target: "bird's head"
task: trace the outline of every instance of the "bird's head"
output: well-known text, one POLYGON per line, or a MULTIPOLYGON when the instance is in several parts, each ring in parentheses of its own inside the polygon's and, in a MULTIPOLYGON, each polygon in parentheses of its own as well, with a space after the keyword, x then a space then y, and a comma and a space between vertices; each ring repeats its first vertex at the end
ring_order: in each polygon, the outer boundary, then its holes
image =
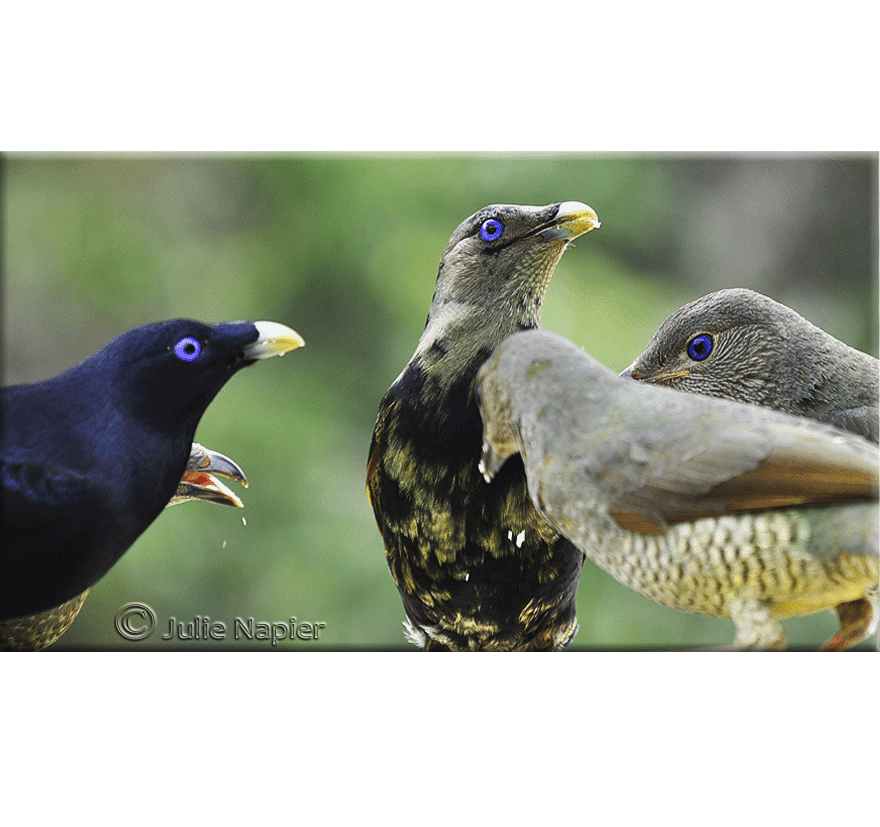
POLYGON ((478 318, 481 325, 506 327, 505 335, 517 329, 537 326, 546 289, 555 267, 570 241, 601 225, 594 210, 581 202, 563 202, 541 207, 510 205, 491 205, 479 210, 460 224, 451 237, 442 257, 428 324, 438 323, 467 314, 478 318))
POLYGON ((242 368, 263 359, 282 355, 305 344, 301 336, 289 327, 273 322, 236 322, 211 325, 187 319, 177 319, 142 326, 126 332, 112 341, 88 361, 94 360, 94 368, 105 373, 108 393, 113 395, 113 404, 156 427, 168 426, 176 430, 185 423, 196 424, 212 400, 232 375, 242 368))
POLYGON ((532 330, 512 335, 499 345, 491 356, 481 367, 477 374, 475 393, 483 421, 483 444, 479 470, 487 482, 491 481, 509 457, 522 452, 523 444, 520 415, 534 400, 531 387, 535 379, 553 365, 553 353, 541 349, 545 343, 555 344, 554 335, 544 331, 532 330))
POLYGON ((483 438, 481 456, 478 469, 486 482, 490 482, 509 458, 519 452, 519 437, 517 425, 513 417, 511 402, 505 383, 500 381, 496 369, 497 357, 484 364, 478 375, 475 394, 483 422, 483 438))
POLYGON ((797 370, 791 363, 790 336, 806 322, 792 310, 754 291, 738 288, 714 292, 689 303, 673 313, 663 322, 642 354, 619 375, 623 377, 705 395, 759 402, 772 392, 777 377, 791 374, 797 370))

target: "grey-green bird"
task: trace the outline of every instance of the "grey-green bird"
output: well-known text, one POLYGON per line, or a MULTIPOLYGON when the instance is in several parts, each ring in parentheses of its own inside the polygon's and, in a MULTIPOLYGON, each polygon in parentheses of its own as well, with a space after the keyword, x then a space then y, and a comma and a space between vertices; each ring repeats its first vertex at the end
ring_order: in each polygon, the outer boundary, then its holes
MULTIPOLYGON (((880 418, 880 362, 872 356, 846 345, 786 306, 750 289, 734 288, 710 293, 676 310, 661 325, 644 351, 620 376, 690 392, 754 404, 824 422, 861 435, 877 443, 880 418)), ((880 611, 880 592, 875 584, 863 599, 843 609, 866 625, 876 627, 880 611)))
MULTIPOLYGON (((166 507, 196 500, 242 508, 243 502, 218 479, 218 475, 235 481, 247 487, 247 479, 242 469, 228 456, 193 442, 189 459, 177 490, 166 507)), ((0 621, 0 650, 36 651, 48 647, 64 634, 77 616, 89 592, 87 588, 75 597, 59 605, 35 614, 11 618, 0 621)))
POLYGON ((841 342, 788 307, 752 290, 738 288, 721 290, 702 297, 675 311, 663 322, 642 354, 620 375, 689 392, 752 403, 828 423, 878 442, 878 412, 880 408, 880 364, 877 359, 841 342))
POLYGON ((548 523, 623 584, 666 606, 699 614, 732 618, 736 628, 736 648, 784 648, 785 637, 780 620, 829 608, 838 609, 842 630, 823 648, 846 649, 874 632, 864 617, 849 611, 878 580, 878 449, 864 438, 829 426, 751 405, 691 395, 622 379, 560 335, 530 330, 507 338, 481 369, 476 383, 485 427, 481 472, 490 481, 509 457, 520 453, 525 467, 530 496, 548 523))

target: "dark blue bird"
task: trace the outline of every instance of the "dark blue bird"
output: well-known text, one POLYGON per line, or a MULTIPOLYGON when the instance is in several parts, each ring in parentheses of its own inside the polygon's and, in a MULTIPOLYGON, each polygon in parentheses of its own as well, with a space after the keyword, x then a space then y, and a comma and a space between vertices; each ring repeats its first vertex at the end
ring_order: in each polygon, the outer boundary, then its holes
POLYGON ((190 461, 196 427, 211 401, 235 372, 259 360, 283 354, 303 344, 302 338, 290 328, 273 322, 237 322, 213 325, 181 319, 146 325, 124 333, 85 361, 52 379, 0 389, 0 507, 6 552, 0 576, 0 621, 39 614, 79 597, 103 576, 180 491, 190 461))

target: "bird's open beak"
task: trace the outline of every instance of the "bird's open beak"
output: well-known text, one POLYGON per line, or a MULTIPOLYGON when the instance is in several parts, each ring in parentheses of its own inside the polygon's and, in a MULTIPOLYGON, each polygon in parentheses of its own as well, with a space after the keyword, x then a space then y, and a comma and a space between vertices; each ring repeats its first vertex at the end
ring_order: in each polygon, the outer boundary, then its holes
POLYGON ((216 504, 240 508, 244 507, 242 500, 219 480, 211 475, 198 472, 186 472, 180 482, 176 493, 169 502, 169 506, 192 500, 200 500, 216 504))
POLYGON ((213 475, 219 475, 235 481, 247 488, 248 482, 242 469, 230 457, 203 447, 204 458, 199 468, 184 473, 175 494, 168 503, 169 506, 192 500, 200 500, 233 507, 244 508, 241 499, 213 475))
POLYGON ((260 360, 282 355, 305 345, 304 339, 294 330, 282 324, 268 321, 261 321, 253 323, 258 331, 258 339, 244 348, 244 354, 246 359, 260 360))
POLYGON ((581 202, 571 201, 560 204, 555 218, 535 229, 530 235, 539 237, 545 241, 561 239, 569 241, 575 238, 601 226, 600 222, 596 213, 592 208, 581 202))

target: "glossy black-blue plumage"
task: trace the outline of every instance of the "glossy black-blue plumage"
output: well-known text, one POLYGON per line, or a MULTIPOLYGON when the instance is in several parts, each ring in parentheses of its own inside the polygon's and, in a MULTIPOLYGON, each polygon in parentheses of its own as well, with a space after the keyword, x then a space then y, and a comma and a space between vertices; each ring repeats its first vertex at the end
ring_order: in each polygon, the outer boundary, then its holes
POLYGON ((50 380, 0 389, 0 506, 6 551, 0 578, 0 619, 34 613, 56 606, 89 588, 114 564, 163 509, 178 486, 188 458, 198 422, 215 395, 238 369, 254 361, 244 350, 258 338, 258 328, 248 321, 211 325, 189 320, 172 320, 130 330, 75 367, 50 380))

